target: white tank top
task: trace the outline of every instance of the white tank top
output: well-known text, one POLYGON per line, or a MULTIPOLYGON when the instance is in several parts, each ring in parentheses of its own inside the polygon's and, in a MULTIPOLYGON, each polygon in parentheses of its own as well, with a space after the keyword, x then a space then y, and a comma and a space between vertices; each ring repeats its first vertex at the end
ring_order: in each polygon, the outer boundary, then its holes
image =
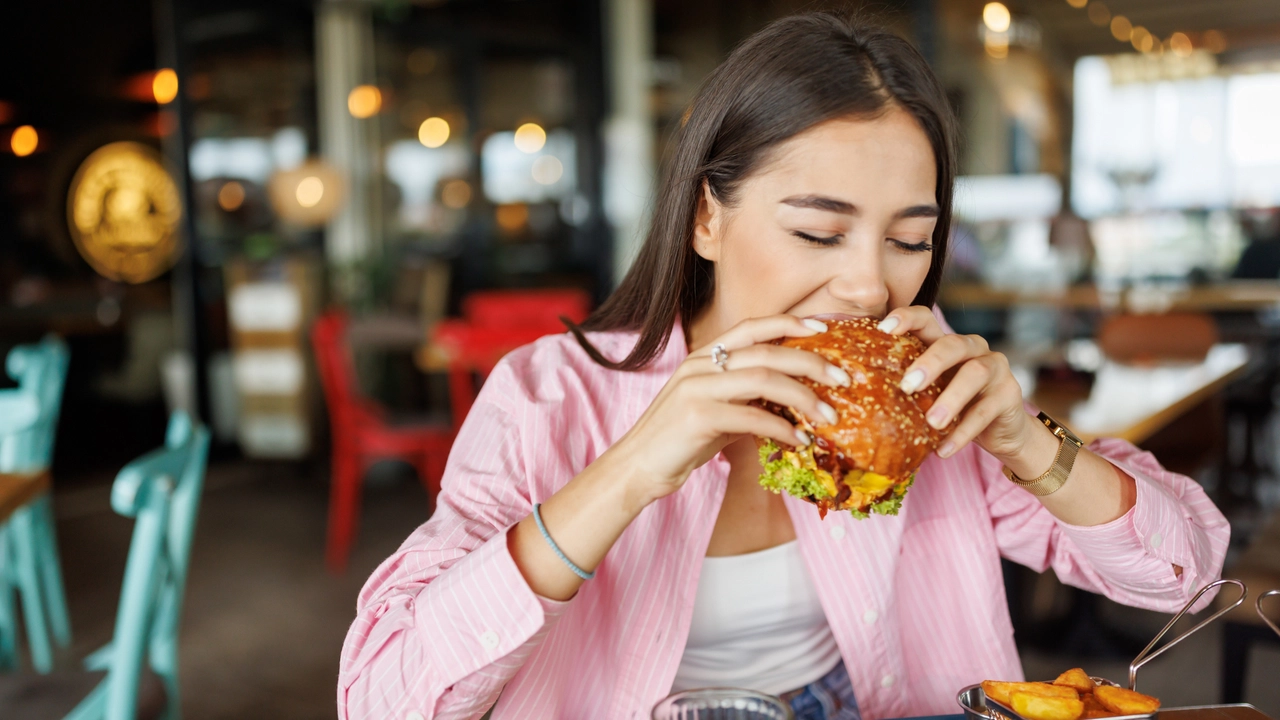
POLYGON ((744 688, 775 695, 800 688, 821 678, 841 661, 839 652, 796 541, 761 551, 738 556, 706 557, 703 562, 688 640, 672 687, 673 692, 702 687, 727 686, 744 688))

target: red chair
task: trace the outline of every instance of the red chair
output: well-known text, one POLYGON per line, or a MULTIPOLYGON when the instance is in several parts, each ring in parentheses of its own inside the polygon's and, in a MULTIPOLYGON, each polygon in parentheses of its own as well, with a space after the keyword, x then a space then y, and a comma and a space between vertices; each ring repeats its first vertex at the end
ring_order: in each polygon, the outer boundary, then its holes
POLYGON ((333 310, 316 319, 312 331, 312 341, 332 427, 332 479, 327 536, 326 561, 331 572, 338 573, 345 568, 358 523, 362 476, 371 464, 382 459, 399 459, 412 464, 431 497, 437 495, 455 429, 448 425, 393 426, 387 423, 385 409, 360 395, 350 354, 345 343, 348 321, 345 314, 333 310))
POLYGON ((561 333, 566 329, 560 318, 565 317, 574 322, 582 322, 590 313, 590 298, 584 291, 573 289, 521 291, 486 291, 469 294, 462 302, 463 319, 449 319, 437 323, 432 332, 432 343, 448 356, 451 409, 455 426, 459 426, 473 404, 476 393, 475 374, 484 380, 504 355, 545 335, 561 333))
POLYGON ((536 326, 549 328, 545 334, 561 332, 565 329, 559 318, 564 316, 576 323, 581 322, 589 315, 591 307, 590 297, 586 292, 576 289, 546 289, 542 290, 501 290, 470 293, 462 302, 462 317, 473 326, 524 329, 536 326))

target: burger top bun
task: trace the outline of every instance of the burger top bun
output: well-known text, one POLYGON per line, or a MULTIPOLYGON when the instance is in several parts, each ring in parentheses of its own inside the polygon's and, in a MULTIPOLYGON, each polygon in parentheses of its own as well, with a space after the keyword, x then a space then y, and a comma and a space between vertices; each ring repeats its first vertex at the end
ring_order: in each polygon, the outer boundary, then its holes
POLYGON ((816 453, 830 453, 842 470, 856 469, 879 474, 898 481, 908 478, 940 443, 944 433, 927 424, 925 414, 943 390, 935 382, 910 395, 899 389, 904 373, 925 350, 924 344, 912 335, 895 336, 878 330, 879 321, 872 318, 824 319, 829 331, 808 337, 783 339, 779 344, 814 352, 848 373, 852 381, 850 387, 829 387, 804 378, 800 380, 837 411, 840 420, 834 425, 814 426, 792 408, 787 415, 815 438, 816 453))

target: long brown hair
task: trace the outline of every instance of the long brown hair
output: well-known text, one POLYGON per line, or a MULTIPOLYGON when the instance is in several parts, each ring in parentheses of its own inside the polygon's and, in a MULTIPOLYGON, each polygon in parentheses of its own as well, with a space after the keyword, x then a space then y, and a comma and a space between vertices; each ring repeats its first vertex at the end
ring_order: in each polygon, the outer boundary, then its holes
POLYGON ((691 242, 696 210, 704 181, 717 202, 732 207, 738 187, 775 146, 822 122, 843 117, 875 117, 895 104, 915 117, 931 143, 937 167, 936 201, 941 211, 933 235, 932 266, 913 304, 932 305, 938 292, 950 229, 956 161, 956 126, 944 90, 921 56, 907 41, 883 29, 859 25, 830 13, 809 13, 779 19, 746 40, 705 81, 693 101, 686 123, 677 135, 660 183, 651 228, 636 260, 616 291, 580 326, 568 325, 580 344, 596 362, 609 368, 628 371, 643 368, 665 348, 677 316, 690 321, 710 302, 714 289, 713 264, 697 255, 691 242), (588 341, 583 331, 639 330, 639 341, 622 360, 607 359, 588 341))

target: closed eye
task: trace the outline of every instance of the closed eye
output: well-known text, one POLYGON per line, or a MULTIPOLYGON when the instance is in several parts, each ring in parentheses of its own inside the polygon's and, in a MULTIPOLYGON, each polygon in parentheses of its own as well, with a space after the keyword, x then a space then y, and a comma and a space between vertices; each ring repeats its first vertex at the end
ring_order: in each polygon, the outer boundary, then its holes
POLYGON ((890 243, 902 251, 914 253, 921 252, 931 252, 933 249, 933 244, 928 241, 924 241, 917 243, 907 243, 893 238, 889 238, 890 243))
POLYGON ((839 234, 828 237, 817 237, 801 231, 792 231, 794 236, 813 244, 826 247, 838 245, 843 236, 839 234))

